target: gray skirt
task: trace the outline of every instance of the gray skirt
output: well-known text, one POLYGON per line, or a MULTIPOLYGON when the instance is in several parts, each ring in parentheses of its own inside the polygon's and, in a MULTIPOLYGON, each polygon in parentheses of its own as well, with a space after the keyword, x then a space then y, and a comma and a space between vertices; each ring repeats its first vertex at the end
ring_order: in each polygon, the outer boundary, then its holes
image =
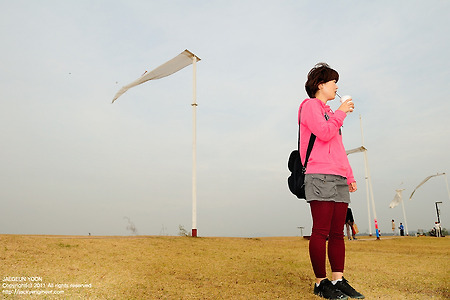
POLYGON ((330 201, 339 202, 350 203, 350 197, 349 188, 346 178, 338 175, 320 174, 305 174, 305 187, 306 201, 309 202, 314 200, 323 201, 330 201))

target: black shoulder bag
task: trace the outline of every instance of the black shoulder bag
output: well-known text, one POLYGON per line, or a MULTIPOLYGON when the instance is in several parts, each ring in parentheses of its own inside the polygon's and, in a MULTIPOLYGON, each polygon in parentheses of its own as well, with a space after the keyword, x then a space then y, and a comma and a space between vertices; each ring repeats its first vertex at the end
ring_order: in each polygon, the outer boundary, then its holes
MULTIPOLYGON (((307 165, 316 137, 314 134, 311 134, 306 154, 305 165, 302 164, 300 154, 300 120, 299 121, 298 149, 292 151, 289 157, 288 164, 288 168, 291 173, 288 179, 288 186, 291 192, 295 195, 300 199, 306 199, 305 192, 305 173, 307 165)), ((300 118, 301 120, 301 112, 300 114, 300 118)))

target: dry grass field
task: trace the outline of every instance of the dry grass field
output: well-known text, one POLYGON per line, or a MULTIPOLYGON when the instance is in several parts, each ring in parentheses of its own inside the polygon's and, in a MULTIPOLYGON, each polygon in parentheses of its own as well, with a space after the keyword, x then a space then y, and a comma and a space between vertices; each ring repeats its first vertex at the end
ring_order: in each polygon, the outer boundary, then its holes
MULTIPOLYGON (((134 237, 105 237, 0 235, 0 274, 2 282, 2 298, 7 299, 320 299, 312 294, 313 275, 308 256, 308 241, 299 237, 259 238, 205 238, 140 236, 134 237)), ((449 260, 450 238, 416 237, 383 238, 377 242, 374 238, 365 237, 355 241, 346 241, 347 260, 346 265, 346 278, 369 299, 449 299, 450 265, 449 260)))

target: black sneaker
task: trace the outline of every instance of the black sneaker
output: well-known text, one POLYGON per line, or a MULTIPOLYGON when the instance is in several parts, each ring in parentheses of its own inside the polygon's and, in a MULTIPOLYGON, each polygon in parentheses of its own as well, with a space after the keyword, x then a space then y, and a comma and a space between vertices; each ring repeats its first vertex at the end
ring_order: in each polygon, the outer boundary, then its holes
POLYGON ((342 292, 352 298, 359 299, 363 299, 365 298, 362 294, 358 292, 352 287, 350 285, 347 280, 346 280, 343 276, 342 281, 338 281, 334 286, 342 292))
POLYGON ((326 299, 348 299, 348 296, 342 292, 334 285, 327 279, 323 279, 318 287, 315 283, 314 286, 314 294, 322 297, 326 299))

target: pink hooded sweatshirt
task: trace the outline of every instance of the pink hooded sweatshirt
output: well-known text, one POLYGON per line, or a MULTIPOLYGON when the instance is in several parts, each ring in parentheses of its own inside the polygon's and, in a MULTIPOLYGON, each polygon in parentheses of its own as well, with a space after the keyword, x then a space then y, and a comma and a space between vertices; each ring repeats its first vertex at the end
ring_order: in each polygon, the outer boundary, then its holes
POLYGON ((300 156, 304 165, 307 148, 311 134, 312 133, 316 135, 316 139, 307 165, 306 174, 326 174, 339 175, 347 178, 347 183, 350 184, 355 181, 352 169, 349 163, 343 143, 340 129, 346 116, 345 112, 338 110, 334 113, 330 107, 317 98, 305 99, 300 106, 299 110, 300 130, 301 141, 300 142, 300 156), (324 116, 327 115, 328 120, 324 116))

